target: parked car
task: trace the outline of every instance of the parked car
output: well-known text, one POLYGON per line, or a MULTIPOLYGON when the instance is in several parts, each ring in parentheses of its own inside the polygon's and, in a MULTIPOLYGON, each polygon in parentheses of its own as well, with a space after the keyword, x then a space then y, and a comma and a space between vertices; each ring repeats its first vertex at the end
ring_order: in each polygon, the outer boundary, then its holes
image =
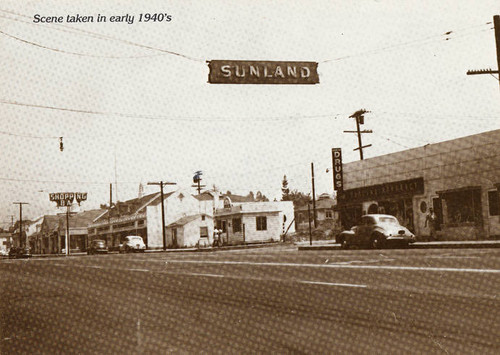
POLYGON ((119 251, 120 253, 135 252, 143 252, 146 250, 146 246, 141 236, 127 236, 123 242, 124 243, 120 244, 119 251))
POLYGON ((28 247, 12 247, 9 251, 9 258, 29 258, 32 256, 31 251, 32 250, 28 247))
POLYGON ((398 245, 407 247, 411 243, 415 242, 415 235, 409 231, 406 227, 400 225, 398 221, 394 216, 381 214, 369 214, 361 217, 360 223, 349 230, 341 232, 336 239, 337 243, 341 244, 343 248, 347 249, 351 246, 367 246, 373 248, 381 248, 392 245, 398 245))
POLYGON ((98 254, 106 254, 108 253, 108 249, 104 240, 92 240, 87 250, 87 254, 89 255, 98 254))

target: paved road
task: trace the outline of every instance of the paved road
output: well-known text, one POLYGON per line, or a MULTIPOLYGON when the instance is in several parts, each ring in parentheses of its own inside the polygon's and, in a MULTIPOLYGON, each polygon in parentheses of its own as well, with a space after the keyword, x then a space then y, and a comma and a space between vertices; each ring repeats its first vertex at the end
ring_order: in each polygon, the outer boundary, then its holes
POLYGON ((90 256, 0 261, 0 345, 0 353, 200 353, 405 353, 500 353, 500 249, 394 250, 366 250, 299 252, 293 247, 278 246, 273 248, 205 253, 190 253, 90 256))

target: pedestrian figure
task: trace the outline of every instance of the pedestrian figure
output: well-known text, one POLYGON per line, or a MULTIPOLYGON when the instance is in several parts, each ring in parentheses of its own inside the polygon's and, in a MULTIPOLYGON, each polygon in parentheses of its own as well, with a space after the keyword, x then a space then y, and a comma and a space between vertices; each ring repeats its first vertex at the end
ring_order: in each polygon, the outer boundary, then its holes
POLYGON ((432 240, 436 240, 436 233, 437 221, 437 217, 433 210, 433 208, 429 208, 429 213, 426 217, 425 224, 424 228, 425 226, 426 228, 429 223, 430 236, 432 240))

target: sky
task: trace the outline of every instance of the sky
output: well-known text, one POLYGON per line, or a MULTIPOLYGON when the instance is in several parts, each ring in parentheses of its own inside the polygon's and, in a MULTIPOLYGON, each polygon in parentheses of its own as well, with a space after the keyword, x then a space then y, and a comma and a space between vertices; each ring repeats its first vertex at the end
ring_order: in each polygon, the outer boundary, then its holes
POLYGON ((147 182, 170 181, 195 193, 191 186, 194 171, 203 170, 203 184, 242 195, 259 191, 271 199, 280 199, 282 178, 286 174, 290 189, 311 193, 311 162, 315 169, 316 194, 332 193, 331 148, 342 147, 344 164, 359 159, 357 136, 342 131, 355 129, 355 121, 348 116, 360 109, 366 109, 364 129, 373 129, 373 134, 363 134, 363 144, 373 145, 364 150, 364 159, 500 128, 500 93, 498 80, 490 75, 466 76, 467 69, 497 68, 493 16, 500 13, 498 1, 271 1, 148 1, 146 5, 138 1, 0 1, 0 226, 6 226, 19 218, 19 207, 12 202, 24 202, 23 219, 61 212, 49 199, 49 192, 88 192, 88 200, 82 203, 81 210, 89 210, 109 201, 109 185, 113 182, 113 201, 136 198, 141 181, 147 193, 158 191, 158 186, 146 186, 147 182), (207 61, 214 59, 300 61, 318 62, 319 85, 209 85, 207 61), (139 22, 139 14, 170 14, 171 21, 139 22), (63 17, 63 23, 33 23, 35 15, 63 17), (67 23, 67 15, 94 16, 94 22, 67 23), (134 22, 111 22, 110 17, 128 15, 134 22), (107 22, 96 22, 98 14, 106 16, 107 22), (59 151, 59 137, 63 137, 64 151, 59 151))

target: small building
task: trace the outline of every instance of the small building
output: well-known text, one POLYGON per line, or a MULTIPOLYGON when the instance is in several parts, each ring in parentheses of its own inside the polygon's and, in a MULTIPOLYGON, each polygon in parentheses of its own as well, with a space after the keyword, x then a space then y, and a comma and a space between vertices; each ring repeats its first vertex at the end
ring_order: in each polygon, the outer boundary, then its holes
POLYGON ((167 245, 171 248, 205 246, 212 245, 213 241, 213 231, 214 225, 212 216, 205 214, 197 214, 193 215, 182 217, 167 226, 167 245))
POLYGON ((372 158, 343 164, 343 191, 338 193, 338 206, 344 227, 348 228, 357 222, 362 214, 371 213, 384 213, 396 216, 401 224, 406 226, 418 236, 428 237, 431 231, 425 223, 429 211, 432 207, 438 219, 437 238, 445 240, 469 240, 495 238, 500 238, 500 205, 499 200, 500 174, 500 129, 478 134, 372 158))
POLYGON ((228 245, 280 241, 282 235, 286 232, 291 233, 295 232, 293 202, 289 201, 269 202, 232 202, 228 196, 223 198, 223 207, 216 210, 215 216, 215 222, 217 229, 222 231, 221 237, 223 242, 228 245))
MULTIPOLYGON (((327 194, 321 194, 316 201, 316 219, 319 225, 323 225, 327 224, 331 226, 335 225, 339 220, 338 212, 334 210, 336 203, 335 199, 334 199, 327 194)), ((310 211, 307 205, 299 207, 295 209, 295 224, 297 230, 303 230, 308 229, 309 225, 308 217, 310 212, 311 219, 312 224, 314 219, 313 214, 313 205, 311 201, 310 207, 310 211)))
POLYGON ((5 254, 8 253, 11 247, 12 241, 12 237, 11 233, 7 232, 0 232, 0 252, 5 254))

